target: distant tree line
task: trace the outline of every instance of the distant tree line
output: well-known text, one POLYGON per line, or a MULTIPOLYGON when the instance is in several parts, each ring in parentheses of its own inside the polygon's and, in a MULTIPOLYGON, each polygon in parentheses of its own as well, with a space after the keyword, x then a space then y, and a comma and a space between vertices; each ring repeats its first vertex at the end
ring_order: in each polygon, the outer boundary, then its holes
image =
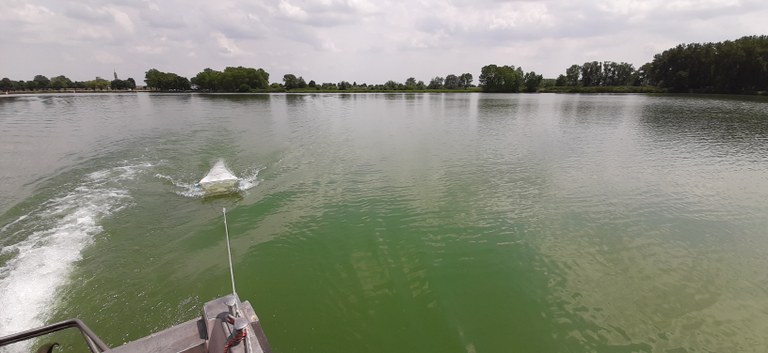
POLYGON ((697 91, 702 92, 749 93, 761 91, 768 91, 768 36, 746 36, 736 40, 702 44, 696 43, 679 45, 654 56, 653 61, 644 67, 650 84, 665 88, 677 92, 697 91))
MULTIPOLYGON (((654 56, 654 60, 636 69, 631 63, 608 61, 594 61, 571 65, 554 80, 546 80, 534 71, 526 72, 521 68, 513 65, 487 65, 482 67, 478 85, 483 92, 534 92, 549 85, 574 88, 585 87, 629 89, 631 87, 652 87, 675 92, 702 92, 747 93, 768 91, 768 36, 747 36, 736 40, 713 43, 682 44, 654 56)), ((250 91, 255 89, 270 90, 406 91, 411 90, 465 90, 474 86, 472 75, 468 73, 434 77, 426 83, 409 76, 404 83, 390 80, 382 84, 370 84, 344 81, 318 84, 313 80, 306 82, 303 77, 292 74, 284 74, 282 83, 267 84, 269 75, 263 70, 239 67, 226 69, 222 72, 207 69, 192 79, 197 88, 213 91, 250 91)), ((165 89, 150 83, 148 78, 147 86, 165 89)))
MULTIPOLYGON (((566 88, 557 91, 585 91, 581 88, 598 88, 591 90, 640 91, 647 88, 679 92, 755 93, 768 91, 768 36, 745 36, 737 40, 714 43, 703 43, 681 44, 654 56, 653 60, 637 69, 627 62, 595 61, 572 65, 555 79, 545 79, 534 71, 526 72, 521 68, 513 65, 487 65, 482 67, 478 86, 483 92, 533 92, 552 86, 566 88)), ((411 77, 402 82, 390 80, 382 84, 370 84, 344 81, 316 83, 290 73, 283 76, 282 83, 269 83, 269 75, 265 70, 239 66, 225 68, 222 72, 207 68, 190 79, 173 73, 150 69, 145 74, 145 81, 148 88, 161 91, 186 91, 192 89, 213 92, 265 92, 298 90, 347 91, 410 91, 433 90, 463 90, 474 89, 473 76, 468 73, 433 77, 428 83, 411 77)), ((0 79, 0 91, 26 91, 71 89, 114 90, 136 89, 136 83, 133 79, 108 81, 98 77, 90 81, 73 81, 62 75, 50 78, 37 74, 31 81, 14 81, 7 78, 0 79)))
POLYGON ((647 83, 644 70, 636 71, 633 65, 625 62, 618 63, 611 61, 607 61, 601 62, 593 61, 579 65, 575 64, 566 69, 565 75, 559 75, 555 82, 555 86, 581 86, 585 87, 602 86, 635 86, 647 83))
POLYGON ((578 86, 583 87, 606 86, 652 86, 674 92, 729 93, 751 93, 768 91, 768 36, 746 36, 736 40, 702 44, 698 43, 682 44, 655 55, 653 60, 636 69, 630 64, 609 61, 601 62, 595 61, 569 67, 563 75, 559 75, 554 86, 578 86))
POLYGON ((41 75, 36 75, 31 81, 15 81, 8 78, 4 78, 0 80, 0 91, 22 91, 71 90, 75 89, 80 90, 122 90, 135 89, 136 85, 135 81, 132 77, 125 80, 116 79, 111 82, 98 76, 94 80, 84 81, 74 81, 62 75, 51 78, 41 75))
POLYGON ((273 88, 288 90, 319 90, 326 91, 330 90, 349 91, 391 91, 428 90, 465 90, 472 87, 473 76, 469 73, 465 73, 460 75, 450 74, 445 77, 435 77, 430 80, 429 84, 425 84, 424 81, 418 81, 413 77, 407 78, 404 83, 390 80, 382 84, 372 84, 343 81, 337 83, 327 82, 318 84, 312 79, 307 83, 303 77, 292 74, 284 74, 282 86, 273 84, 273 88))

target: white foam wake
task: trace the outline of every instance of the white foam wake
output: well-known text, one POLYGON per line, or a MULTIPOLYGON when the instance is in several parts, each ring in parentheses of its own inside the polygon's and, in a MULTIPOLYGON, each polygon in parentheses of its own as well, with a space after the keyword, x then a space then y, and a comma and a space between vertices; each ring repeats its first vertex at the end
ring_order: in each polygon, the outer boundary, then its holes
POLYGON ((121 182, 133 178, 147 168, 149 163, 106 169, 89 174, 71 191, 48 200, 35 210, 0 229, 0 237, 17 237, 23 240, 3 248, 0 254, 15 254, 0 270, 0 332, 0 336, 40 326, 46 321, 58 287, 65 283, 73 264, 81 258, 81 250, 91 243, 102 230, 99 221, 105 217, 131 205, 131 198, 121 182))
POLYGON ((165 180, 169 182, 178 189, 173 191, 180 196, 195 198, 201 197, 205 195, 202 189, 198 186, 196 182, 186 182, 178 180, 170 176, 164 175, 159 173, 154 176, 157 178, 165 180))

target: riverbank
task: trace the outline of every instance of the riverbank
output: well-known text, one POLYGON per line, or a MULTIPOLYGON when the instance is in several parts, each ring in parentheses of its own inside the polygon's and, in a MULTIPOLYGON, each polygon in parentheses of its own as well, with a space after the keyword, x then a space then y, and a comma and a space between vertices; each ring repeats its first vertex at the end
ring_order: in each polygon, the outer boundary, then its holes
POLYGON ((94 93, 122 93, 145 92, 151 92, 151 90, 144 89, 128 90, 100 90, 78 89, 64 89, 60 90, 37 90, 31 91, 27 90, 23 91, 0 91, 0 96, 11 95, 15 95, 56 94, 71 94, 94 93))
POLYGON ((669 92, 665 89, 653 86, 586 86, 588 87, 580 86, 546 86, 548 87, 543 87, 538 90, 539 93, 666 93, 669 92))
POLYGON ((282 90, 277 92, 290 93, 478 93, 483 91, 478 86, 466 89, 438 89, 408 90, 409 89, 401 90, 392 90, 370 89, 353 89, 349 90, 327 89, 293 89, 288 91, 282 90))
MULTIPOLYGON (((478 86, 467 89, 435 89, 413 90, 393 90, 359 89, 342 90, 334 89, 298 89, 286 90, 282 89, 252 90, 248 92, 211 92, 198 90, 178 91, 160 91, 144 89, 130 90, 93 90, 81 89, 22 91, 0 91, 0 96, 39 95, 84 94, 101 94, 147 92, 152 93, 188 93, 211 94, 292 94, 328 93, 347 94, 389 93, 491 93, 484 92, 478 86)), ((579 86, 547 86, 539 89, 534 93, 607 94, 661 94, 707 96, 727 96, 768 97, 768 91, 742 93, 721 93, 704 91, 694 92, 673 92, 666 89, 653 86, 591 86, 587 87, 579 86)), ((498 92, 502 93, 527 93, 525 92, 498 92)))

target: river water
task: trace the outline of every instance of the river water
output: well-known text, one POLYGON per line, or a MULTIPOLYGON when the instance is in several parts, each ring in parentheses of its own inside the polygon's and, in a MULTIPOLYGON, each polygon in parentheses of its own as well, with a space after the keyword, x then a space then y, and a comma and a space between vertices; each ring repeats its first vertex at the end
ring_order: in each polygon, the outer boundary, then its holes
POLYGON ((483 94, 378 94, 219 95, 125 94, 0 97, 0 335, 71 317, 80 317, 112 347, 197 316, 203 302, 230 292, 221 210, 227 208, 238 294, 253 303, 275 352, 765 352, 768 348, 768 126, 768 101, 719 97, 625 95, 483 94), (220 158, 246 183, 240 196, 202 199, 193 184, 220 158))

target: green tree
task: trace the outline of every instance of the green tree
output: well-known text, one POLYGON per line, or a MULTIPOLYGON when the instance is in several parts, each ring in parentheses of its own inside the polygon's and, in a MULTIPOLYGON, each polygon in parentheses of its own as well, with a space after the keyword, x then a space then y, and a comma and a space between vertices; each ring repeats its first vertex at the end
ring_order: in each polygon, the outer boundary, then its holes
POLYGON ((122 90, 127 88, 125 82, 125 81, 117 79, 116 79, 110 82, 110 88, 113 90, 122 90))
POLYGON ((197 74, 191 81, 197 88, 205 91, 220 92, 240 92, 244 89, 243 85, 248 86, 248 91, 255 89, 267 89, 269 86, 269 74, 262 69, 258 69, 239 66, 237 67, 226 67, 223 72, 207 68, 197 74))
POLYGON ((298 77, 297 77, 293 74, 285 74, 283 77, 283 87, 287 90, 289 90, 294 89, 299 87, 299 82, 298 77))
POLYGON ((614 74, 614 84, 620 86, 633 85, 633 77, 636 71, 633 65, 625 62, 618 63, 620 64, 612 63, 616 66, 613 66, 612 70, 614 74))
POLYGON ((555 81, 555 86, 565 86, 567 81, 566 76, 562 74, 560 74, 555 81))
POLYGON ((13 82, 8 78, 6 77, 1 80, 0 81, 0 90, 3 91, 9 91, 13 89, 13 82))
POLYGON ((34 89, 43 90, 45 89, 50 88, 50 81, 46 76, 40 75, 36 75, 33 79, 34 85, 34 89))
POLYGON ((152 89, 161 89, 162 84, 163 73, 158 70, 153 68, 145 72, 145 82, 147 86, 152 89))
POLYGON ((174 90, 187 91, 191 89, 191 84, 188 78, 179 76, 175 74, 170 74, 172 75, 173 81, 171 89, 174 90))
POLYGON ((673 91, 720 92, 727 93, 742 93, 768 90, 768 36, 746 36, 733 41, 728 40, 716 43, 702 43, 681 44, 655 55, 652 61, 640 69, 639 80, 673 91))
POLYGON ((463 88, 463 86, 458 76, 452 74, 448 74, 445 78, 443 85, 445 89, 458 89, 463 88))
POLYGON ((460 81, 460 85, 465 89, 472 87, 473 75, 469 73, 464 73, 459 76, 460 81))
POLYGON ((501 73, 501 68, 494 64, 484 66, 481 70, 481 73, 479 77, 480 86, 484 92, 499 92, 504 83, 503 75, 501 73))
POLYGON ((136 85, 134 80, 133 78, 129 78, 125 80, 116 79, 110 82, 110 88, 113 90, 129 90, 135 89, 136 85))
POLYGON ((484 92, 519 92, 523 82, 523 72, 521 68, 516 68, 513 66, 508 66, 486 65, 481 70, 481 74, 479 78, 480 86, 484 92))
POLYGON ((439 89, 443 88, 443 86, 444 78, 438 76, 431 79, 429 85, 426 87, 429 89, 439 89))
POLYGON ((209 68, 205 68, 202 72, 199 72, 196 76, 191 79, 191 83, 198 87, 198 89, 215 92, 220 90, 220 86, 222 79, 223 73, 219 71, 213 70, 209 68))
POLYGON ((13 90, 16 91, 23 91, 29 89, 29 87, 35 83, 30 81, 29 85, 28 83, 22 80, 18 80, 20 81, 12 81, 13 83, 13 90))
POLYGON ((405 82, 406 89, 411 90, 417 89, 416 88, 417 83, 415 78, 413 77, 409 77, 405 82))
POLYGON ((581 67, 581 85, 585 87, 594 86, 600 86, 602 79, 602 64, 596 61, 584 63, 581 67))
POLYGON ((524 84, 523 82, 525 92, 536 92, 541 84, 543 80, 543 75, 538 75, 533 71, 524 74, 524 84))
POLYGON ((57 90, 74 87, 74 84, 70 79, 63 75, 60 75, 55 77, 51 78, 50 83, 50 87, 57 90))
POLYGON ((225 68, 221 77, 220 88, 225 91, 230 91, 239 90, 243 84, 249 86, 249 89, 266 89, 268 86, 268 74, 262 69, 249 68, 240 66, 236 67, 227 67, 225 68))
MULTIPOLYGON (((162 72, 156 69, 150 69, 145 74, 145 81, 148 87, 155 90, 166 91, 176 90, 183 91, 191 89, 191 83, 189 79, 180 76, 174 73, 170 73, 162 72)), ((108 80, 106 85, 109 85, 108 80)))
POLYGON ((568 86, 575 86, 579 85, 580 80, 581 66, 574 64, 569 67, 566 71, 565 80, 565 85, 568 86))
POLYGON ((100 77, 96 77, 94 80, 84 82, 84 87, 91 90, 106 90, 110 85, 110 81, 104 79, 100 77))
POLYGON ((400 85, 400 84, 392 80, 388 80, 384 85, 383 89, 388 90, 397 90, 400 85))
POLYGON ((646 63, 638 69, 634 71, 630 79, 630 85, 637 86, 646 86, 651 85, 648 75, 648 71, 651 65, 650 63, 646 63))

